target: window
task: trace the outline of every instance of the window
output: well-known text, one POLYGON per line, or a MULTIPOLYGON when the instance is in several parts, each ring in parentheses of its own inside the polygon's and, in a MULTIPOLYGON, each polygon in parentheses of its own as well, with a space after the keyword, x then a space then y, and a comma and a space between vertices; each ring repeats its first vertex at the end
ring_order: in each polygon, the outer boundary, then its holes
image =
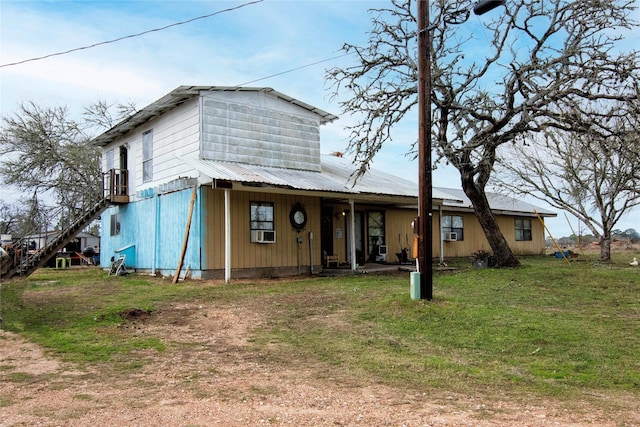
POLYGON ((112 214, 110 217, 110 235, 112 236, 119 235, 120 233, 120 213, 115 213, 117 214, 112 214))
POLYGON ((251 230, 274 230, 274 204, 270 202, 250 202, 250 214, 251 230))
POLYGON ((515 219, 515 241, 531 241, 532 239, 531 223, 531 219, 522 219, 518 218, 520 219, 515 219))
POLYGON ((385 237, 384 233, 385 227, 385 219, 384 212, 380 211, 369 211, 367 214, 367 225, 368 229, 367 231, 369 242, 369 254, 376 248, 380 245, 385 245, 385 237))
POLYGON ((151 130, 143 133, 143 182, 147 182, 152 181, 153 177, 153 131, 151 130))
POLYGON ((462 216, 457 216, 443 215, 442 220, 442 231, 444 234, 449 233, 456 233, 456 240, 460 241, 464 240, 464 224, 462 216))
POLYGON ((107 151, 106 156, 106 171, 108 171, 114 168, 114 149, 110 149, 112 150, 107 151))

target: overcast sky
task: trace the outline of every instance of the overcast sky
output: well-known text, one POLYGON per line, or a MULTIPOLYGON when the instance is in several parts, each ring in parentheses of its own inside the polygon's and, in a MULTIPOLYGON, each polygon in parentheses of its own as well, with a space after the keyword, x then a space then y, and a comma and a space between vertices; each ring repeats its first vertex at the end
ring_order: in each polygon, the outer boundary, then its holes
MULTIPOLYGON (((0 115, 14 113, 21 102, 32 101, 41 106, 66 106, 74 113, 99 100, 115 103, 133 102, 140 109, 181 85, 250 86, 265 86, 342 117, 333 123, 321 128, 322 152, 345 151, 350 117, 341 115, 337 101, 330 99, 324 76, 326 68, 354 65, 354 56, 342 56, 340 49, 345 42, 366 46, 371 16, 368 10, 373 7, 388 7, 390 2, 381 0, 298 0, 292 1, 266 0, 252 4, 248 1, 22 1, 0 0, 0 66, 97 44, 97 46, 30 62, 0 68, 0 115), (100 43, 212 14, 216 15, 188 23, 107 44, 100 43)), ((394 130, 394 140, 377 155, 374 166, 407 179, 417 180, 417 162, 405 155, 417 137, 417 122, 408 121, 394 130)), ((461 188, 456 170, 442 168, 434 171, 434 186, 461 188)), ((558 237, 570 234, 571 230, 563 213, 558 211, 558 218, 547 221, 553 235, 558 237)), ((636 213, 627 217, 617 228, 640 230, 640 216, 636 213)), ((543 208, 550 209, 543 202, 527 200, 543 208)), ((577 232, 577 220, 572 223, 577 232)))

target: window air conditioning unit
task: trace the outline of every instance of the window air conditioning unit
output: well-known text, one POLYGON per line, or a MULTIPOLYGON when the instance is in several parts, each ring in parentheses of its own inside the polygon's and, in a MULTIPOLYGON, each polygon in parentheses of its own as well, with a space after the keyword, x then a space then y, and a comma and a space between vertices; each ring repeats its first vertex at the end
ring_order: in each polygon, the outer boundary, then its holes
POLYGON ((275 243, 276 239, 276 232, 272 230, 251 230, 251 243, 275 243))
POLYGON ((445 232, 444 235, 444 240, 447 241, 457 241, 457 233, 455 232, 445 232))
POLYGON ((387 246, 385 245, 379 245, 378 248, 378 253, 375 257, 376 262, 386 262, 387 254, 387 246))

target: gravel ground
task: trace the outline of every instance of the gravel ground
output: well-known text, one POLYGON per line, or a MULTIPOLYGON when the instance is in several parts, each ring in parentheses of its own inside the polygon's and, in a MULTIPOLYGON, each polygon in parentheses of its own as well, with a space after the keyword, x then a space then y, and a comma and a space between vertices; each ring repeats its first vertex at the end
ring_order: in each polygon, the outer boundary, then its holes
POLYGON ((164 313, 164 322, 148 321, 129 326, 126 333, 152 334, 171 344, 161 353, 150 350, 135 355, 145 361, 142 368, 117 371, 109 368, 81 368, 58 360, 16 334, 0 331, 0 426, 255 426, 278 425, 307 426, 607 426, 640 425, 640 416, 630 412, 628 401, 617 414, 605 413, 590 401, 571 408, 549 401, 521 402, 493 398, 489 401, 477 396, 463 396, 441 391, 429 394, 389 387, 335 372, 326 367, 299 364, 296 360, 286 367, 250 350, 248 329, 261 319, 234 308, 183 306, 164 313), (180 316, 188 311, 191 316, 180 316))

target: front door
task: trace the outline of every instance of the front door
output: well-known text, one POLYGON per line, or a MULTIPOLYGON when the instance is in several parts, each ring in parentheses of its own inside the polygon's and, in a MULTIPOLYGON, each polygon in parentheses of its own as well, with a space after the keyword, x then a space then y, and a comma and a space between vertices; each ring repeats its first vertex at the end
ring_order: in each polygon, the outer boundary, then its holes
POLYGON ((321 216, 321 248, 323 252, 323 262, 324 260, 324 255, 334 255, 333 234, 334 233, 333 226, 333 206, 323 206, 321 216))
POLYGON ((116 188, 118 188, 118 195, 124 195, 128 194, 128 152, 127 148, 123 144, 119 148, 119 169, 118 173, 116 177, 116 188))

